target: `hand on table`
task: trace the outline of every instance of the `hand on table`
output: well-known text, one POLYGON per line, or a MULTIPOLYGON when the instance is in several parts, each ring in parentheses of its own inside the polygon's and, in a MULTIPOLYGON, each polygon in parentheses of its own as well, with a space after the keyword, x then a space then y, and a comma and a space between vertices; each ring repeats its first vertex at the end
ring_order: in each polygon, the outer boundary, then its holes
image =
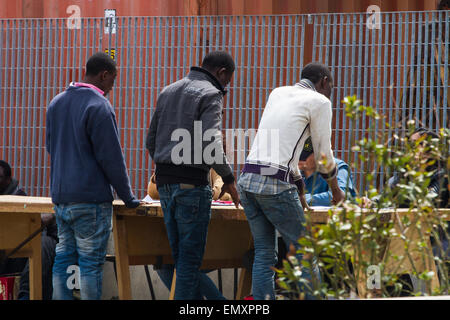
POLYGON ((370 208, 372 204, 372 202, 369 198, 364 196, 364 197, 361 198, 361 204, 362 208, 370 208))
POLYGON ((240 200, 239 194, 238 194, 236 186, 236 182, 235 182, 227 184, 225 182, 222 187, 221 192, 219 196, 219 200, 225 193, 229 193, 231 196, 236 208, 239 208, 240 200))
POLYGON ((331 204, 333 205, 337 205, 341 202, 345 200, 345 193, 339 188, 334 189, 336 190, 332 190, 332 197, 331 204))
POLYGON ((300 201, 304 210, 309 211, 313 211, 313 209, 309 206, 307 202, 304 194, 302 195, 299 194, 300 201))

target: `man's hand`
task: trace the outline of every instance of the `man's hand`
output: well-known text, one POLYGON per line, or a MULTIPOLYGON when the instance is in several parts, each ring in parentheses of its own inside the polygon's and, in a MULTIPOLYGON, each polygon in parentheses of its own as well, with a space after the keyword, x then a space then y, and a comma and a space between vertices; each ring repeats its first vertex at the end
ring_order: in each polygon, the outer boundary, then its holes
POLYGON ((302 178, 301 180, 297 180, 295 183, 301 204, 304 210, 312 211, 307 202, 305 196, 305 184, 302 178))
POLYGON ((334 205, 336 205, 342 201, 346 200, 345 199, 345 194, 340 188, 337 181, 337 179, 336 177, 328 181, 329 186, 331 190, 332 196, 331 204, 334 205))
POLYGON ((311 211, 313 211, 309 206, 307 202, 304 194, 299 194, 300 201, 304 210, 311 211))
POLYGON ((125 203, 125 206, 128 208, 137 208, 137 207, 146 203, 147 202, 135 199, 133 199, 125 203))
POLYGON ((240 200, 239 194, 238 194, 236 186, 236 182, 235 182, 227 184, 225 182, 222 187, 221 192, 219 196, 219 200, 225 193, 229 193, 231 196, 236 208, 239 208, 240 200))
POLYGON ((331 203, 334 205, 336 205, 345 200, 345 193, 339 188, 335 189, 337 190, 332 190, 332 197, 331 203))
POLYGON ((361 204, 362 208, 370 208, 372 204, 372 201, 367 197, 363 196, 362 198, 361 196, 361 204))

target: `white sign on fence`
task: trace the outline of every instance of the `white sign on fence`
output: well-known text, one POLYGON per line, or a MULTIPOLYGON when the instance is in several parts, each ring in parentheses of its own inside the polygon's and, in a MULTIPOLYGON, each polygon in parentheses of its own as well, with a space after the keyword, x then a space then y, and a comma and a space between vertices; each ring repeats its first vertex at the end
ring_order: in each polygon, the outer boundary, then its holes
POLYGON ((116 18, 116 10, 114 9, 105 9, 105 24, 104 33, 107 34, 116 34, 116 29, 117 25, 116 18))

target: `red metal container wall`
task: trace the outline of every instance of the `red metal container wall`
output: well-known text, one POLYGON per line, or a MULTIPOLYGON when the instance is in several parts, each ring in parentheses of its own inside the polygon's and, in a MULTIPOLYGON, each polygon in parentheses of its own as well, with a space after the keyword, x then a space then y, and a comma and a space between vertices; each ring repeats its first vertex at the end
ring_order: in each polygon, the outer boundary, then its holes
POLYGON ((64 18, 70 15, 66 11, 70 5, 76 5, 80 7, 82 17, 104 17, 104 9, 116 9, 119 16, 173 16, 196 15, 256 15, 279 14, 334 13, 365 12, 370 5, 378 5, 382 11, 406 11, 435 10, 438 0, 317 0, 313 1, 309 0, 14 0, 0 0, 0 18, 64 18))
MULTIPOLYGON (((432 1, 256 1, 176 1, 172 0, 150 1, 133 1, 107 0, 103 1, 35 0, 9 1, 0 0, 0 4, 7 10, 0 10, 0 17, 12 18, 31 17, 60 18, 49 21, 42 20, 18 21, 2 21, 2 42, 13 39, 22 45, 12 58, 13 49, 9 48, 9 58, 2 54, 2 64, 11 73, 0 75, 4 84, 6 77, 15 77, 14 87, 1 87, 1 100, 4 110, 0 110, 0 136, 3 147, 0 151, 0 158, 20 163, 20 170, 13 167, 15 176, 24 178, 26 169, 32 171, 25 183, 33 189, 27 191, 34 195, 41 194, 48 186, 48 168, 33 167, 32 163, 41 163, 48 155, 36 149, 45 139, 45 118, 37 106, 45 107, 53 96, 64 88, 68 81, 81 79, 86 58, 96 51, 115 46, 115 36, 111 36, 111 43, 101 39, 101 25, 87 30, 88 20, 83 28, 86 33, 65 28, 66 20, 72 13, 66 11, 70 5, 79 5, 81 17, 104 17, 104 9, 116 9, 118 16, 175 16, 203 14, 272 14, 322 12, 332 11, 339 12, 365 11, 368 5, 378 4, 384 11, 434 9, 432 1), (30 33, 36 34, 34 43, 29 46, 13 32, 14 28, 29 28, 30 33), (55 46, 49 47, 49 40, 37 36, 39 29, 55 29, 52 35, 53 40, 68 50, 61 52, 55 46), (38 70, 18 69, 17 63, 31 66, 30 55, 32 51, 40 66, 38 70), (12 126, 20 126, 28 128, 7 137, 3 134, 12 126), (55 73, 51 72, 55 67, 63 65, 64 69, 55 73), (41 90, 22 90, 23 84, 28 88, 44 88, 41 90), (33 106, 31 112, 25 106, 33 106), (56 29, 64 31, 58 35, 56 29), (47 84, 54 84, 50 89, 47 84), (27 148, 34 152, 28 153, 27 148)), ((149 105, 154 105, 157 91, 172 80, 176 80, 187 72, 189 65, 198 65, 204 53, 202 46, 207 41, 214 42, 215 30, 211 39, 207 28, 198 35, 173 34, 175 41, 181 44, 198 46, 186 58, 178 56, 176 50, 169 48, 149 51, 145 59, 154 64, 130 71, 126 76, 124 71, 129 64, 134 64, 144 57, 139 48, 149 37, 157 44, 164 40, 156 31, 165 24, 171 29, 171 23, 179 24, 179 20, 160 20, 155 17, 149 30, 142 35, 127 31, 143 24, 142 19, 130 17, 126 19, 128 25, 121 37, 124 44, 129 43, 130 49, 116 48, 119 75, 116 87, 109 97, 113 104, 126 107, 117 111, 117 116, 128 166, 134 169, 130 173, 134 186, 144 190, 148 175, 148 157, 143 161, 130 155, 136 151, 137 138, 142 146, 150 115, 149 105), (149 90, 137 79, 143 72, 150 73, 149 78, 156 82, 147 84, 156 90, 149 90), (172 59, 180 59, 181 68, 169 67, 172 59), (138 96, 149 103, 137 107, 136 100, 138 96), (139 173, 139 168, 143 168, 144 174, 139 173), (139 118, 137 113, 146 114, 139 118), (165 59, 170 63, 163 63, 165 59)), ((276 67, 273 73, 265 72, 257 76, 251 71, 267 64, 281 66, 288 62, 280 60, 282 55, 268 57, 264 49, 234 51, 233 45, 241 42, 247 27, 237 26, 237 38, 232 40, 230 50, 242 67, 237 71, 232 84, 242 86, 255 82, 256 86, 248 88, 247 92, 235 90, 232 101, 228 96, 225 119, 227 127, 232 127, 233 100, 249 109, 248 117, 244 112, 237 113, 236 124, 248 122, 251 128, 256 128, 262 105, 266 99, 267 91, 259 92, 257 88, 283 83, 293 83, 298 77, 298 70, 286 74, 276 67)), ((305 42, 307 46, 313 42, 313 25, 305 25, 305 42)), ((278 44, 287 42, 287 37, 292 36, 285 25, 277 30, 280 38, 284 28, 285 39, 278 39, 278 44)), ((342 111, 334 123, 336 128, 342 128, 344 120, 342 111)), ((310 50, 305 50, 303 63, 310 61, 313 57, 310 50)), ((255 37, 261 39, 262 31, 245 39, 254 42, 255 37)), ((342 139, 337 139, 336 149, 343 150, 342 139)), ((282 48, 284 57, 288 56, 289 48, 282 48)), ((266 27, 270 22, 271 17, 264 17, 266 27)), ((357 63, 366 64, 370 62, 360 61, 357 63)), ((229 23, 237 23, 235 18, 229 23)), ((181 25, 186 22, 183 17, 181 25)))
MULTIPOLYGON (((28 192, 34 195, 46 194, 49 179, 48 156, 44 149, 45 137, 45 109, 51 99, 73 80, 82 79, 85 60, 93 53, 111 47, 116 49, 116 59, 119 70, 115 86, 109 97, 116 111, 122 142, 134 187, 141 188, 146 185, 149 165, 148 157, 140 158, 135 153, 147 152, 143 149, 145 135, 158 93, 163 87, 185 75, 191 65, 199 65, 203 56, 210 47, 227 46, 239 66, 227 97, 224 121, 225 128, 256 128, 262 105, 273 86, 282 83, 287 74, 292 79, 298 78, 299 69, 295 67, 292 73, 282 73, 284 62, 296 66, 294 59, 282 59, 282 54, 296 49, 287 47, 288 37, 297 48, 302 42, 300 38, 293 39, 295 32, 279 32, 274 17, 223 17, 219 20, 212 17, 140 18, 120 18, 120 27, 117 34, 101 38, 103 19, 83 19, 80 31, 66 28, 65 19, 1 20, 0 35, 12 48, 2 48, 1 66, 15 69, 12 74, 4 72, 0 76, 0 83, 15 83, 15 87, 3 88, 0 117, 2 131, 0 157, 12 163, 15 176, 20 177, 22 183, 31 188, 28 192), (256 42, 253 37, 266 37, 270 48, 253 47, 246 45, 247 41, 256 42), (268 25, 253 32, 249 28, 249 23, 256 24, 256 18, 268 25), (11 78, 20 70, 15 81, 11 78), (10 40, 21 37, 15 43, 10 40)), ((287 20, 282 29, 289 26, 287 20)))

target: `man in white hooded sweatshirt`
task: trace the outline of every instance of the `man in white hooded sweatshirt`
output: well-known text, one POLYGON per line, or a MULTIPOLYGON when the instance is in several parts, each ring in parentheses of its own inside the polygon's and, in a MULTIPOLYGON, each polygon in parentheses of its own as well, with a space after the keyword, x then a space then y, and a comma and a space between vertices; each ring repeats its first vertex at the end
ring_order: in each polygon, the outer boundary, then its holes
MULTIPOLYGON (((333 197, 332 203, 336 204, 344 199, 345 195, 339 187, 336 177, 337 171, 331 147, 331 127, 332 111, 330 97, 333 85, 330 70, 320 63, 310 63, 302 70, 301 81, 295 85, 275 88, 270 94, 261 119, 257 133, 238 183, 241 201, 253 235, 255 250, 255 255, 252 272, 252 287, 254 300, 275 299, 274 284, 274 272, 270 268, 277 263, 277 245, 276 230, 280 233, 288 248, 292 244, 295 248, 299 249, 298 239, 305 234, 303 209, 299 196, 304 196, 304 183, 298 167, 299 158, 306 140, 310 137, 313 145, 316 164, 319 172, 328 183, 333 197)), ((310 270, 303 267, 301 276, 308 281, 310 285, 300 285, 306 299, 314 299, 310 289, 312 276, 310 270)), ((317 266, 313 269, 319 282, 320 276, 317 266)), ((303 258, 301 254, 295 255, 300 262, 303 258)))

